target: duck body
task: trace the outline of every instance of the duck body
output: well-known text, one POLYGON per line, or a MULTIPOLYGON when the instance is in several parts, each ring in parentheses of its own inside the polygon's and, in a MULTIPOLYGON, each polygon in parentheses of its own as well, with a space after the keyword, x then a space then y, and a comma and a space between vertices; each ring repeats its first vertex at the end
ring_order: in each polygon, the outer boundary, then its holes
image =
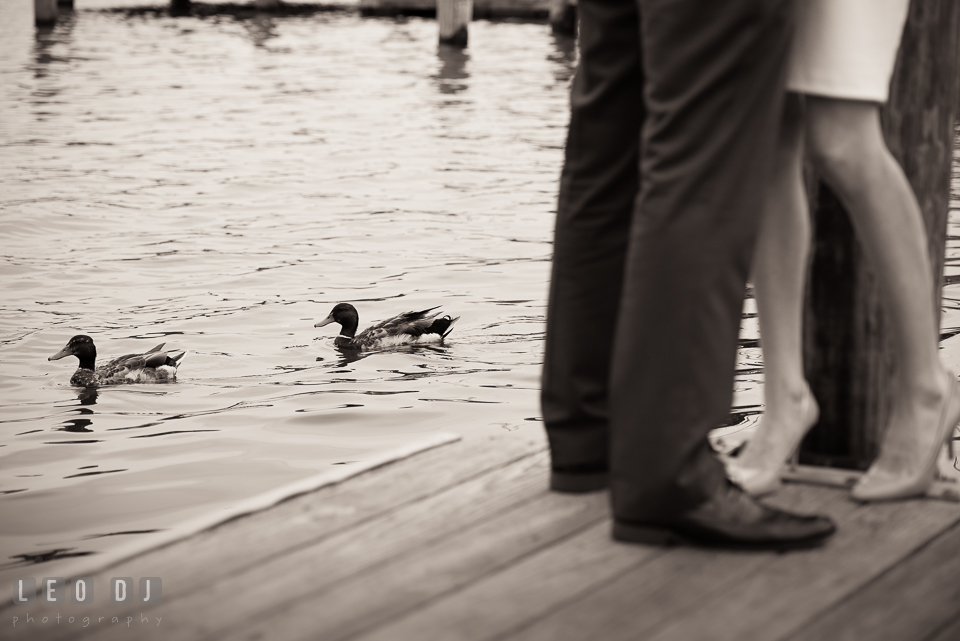
POLYGON ((162 349, 165 344, 161 344, 142 354, 128 354, 115 358, 100 366, 96 366, 96 348, 90 336, 78 335, 72 338, 61 351, 47 359, 53 361, 72 355, 78 358, 79 366, 70 379, 70 384, 79 387, 96 387, 110 385, 137 383, 162 383, 175 382, 177 369, 185 352, 176 353, 172 356, 162 349))
POLYGON ((440 312, 433 313, 438 307, 417 311, 406 312, 370 326, 358 334, 359 316, 354 306, 348 303, 338 303, 326 318, 314 325, 320 327, 333 323, 341 324, 341 332, 334 342, 335 347, 354 350, 372 349, 432 340, 439 341, 446 337, 459 317, 452 318, 448 315, 440 317, 440 312))

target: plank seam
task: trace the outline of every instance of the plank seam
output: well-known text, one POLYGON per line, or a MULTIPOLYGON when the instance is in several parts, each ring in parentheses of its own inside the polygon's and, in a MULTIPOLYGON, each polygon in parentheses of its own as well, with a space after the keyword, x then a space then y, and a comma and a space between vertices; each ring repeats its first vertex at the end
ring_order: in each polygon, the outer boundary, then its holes
POLYGON ((395 449, 379 453, 355 468, 323 472, 308 477, 255 495, 239 502, 228 510, 228 514, 217 513, 197 517, 175 524, 156 537, 145 541, 136 541, 100 556, 89 557, 73 563, 66 564, 57 571, 64 576, 96 575, 133 558, 164 548, 206 532, 212 531, 225 524, 256 513, 268 511, 285 501, 285 497, 307 495, 325 488, 335 486, 366 473, 448 444, 460 441, 462 436, 451 433, 438 432, 425 438, 395 449))
MULTIPOLYGON (((557 603, 552 607, 523 623, 492 637, 487 637, 487 641, 502 641, 510 638, 529 628, 580 599, 583 595, 599 585, 614 581, 627 574, 661 557, 669 551, 664 548, 639 561, 624 568, 620 571, 604 579, 595 581, 583 586, 577 593, 557 603)), ((611 541, 614 546, 618 544, 611 541)))
MULTIPOLYGON (((390 620, 379 623, 357 632, 342 641, 348 641, 367 635, 381 628, 391 625, 400 619, 408 617, 438 602, 446 599, 467 589, 473 585, 503 572, 531 557, 544 551, 561 544, 595 526, 610 517, 605 516, 592 521, 549 543, 545 546, 533 549, 490 570, 461 585, 424 600, 397 614, 390 620)), ((519 506, 528 501, 516 504, 519 506)), ((530 500, 537 498, 533 496, 530 500)))
MULTIPOLYGON (((217 575, 211 583, 219 583, 247 572, 256 567, 268 564, 278 559, 317 544, 351 529, 368 523, 451 490, 459 486, 491 474, 500 469, 513 465, 542 453, 548 448, 543 445, 503 461, 497 462, 457 481, 451 485, 442 488, 402 502, 393 503, 390 507, 348 523, 324 533, 317 537, 261 558, 253 562, 233 569, 221 575, 217 575)), ((165 597, 163 605, 182 600, 205 589, 210 583, 198 582, 178 593, 165 597)), ((111 563, 103 567, 94 574, 98 575, 119 564, 143 554, 137 554, 111 563)), ((186 537, 143 551, 144 554, 181 543, 191 537, 186 537)), ((190 536, 212 531, 220 526, 218 525, 190 536)), ((0 606, 0 612, 14 606, 10 605, 0 606)), ((87 636, 93 632, 92 628, 89 633, 80 632, 78 636, 87 636)), ((356 478, 366 474, 366 470, 350 478, 356 478)), ((374 469, 381 469, 390 464, 389 462, 374 469)), ((319 491, 333 486, 325 486, 313 491, 319 491)), ((148 605, 144 610, 160 607, 148 605)), ((407 459, 398 459, 395 464, 407 459)), ((299 494, 301 497, 312 492, 299 494)))
POLYGON ((780 637, 778 641, 787 641, 798 636, 804 628, 843 606, 862 592, 894 571, 901 565, 918 555, 942 537, 947 536, 952 530, 960 529, 960 517, 957 518, 934 536, 928 539, 880 572, 858 585, 852 586, 848 592, 840 599, 832 603, 826 607, 814 613, 806 620, 784 635, 780 637))
MULTIPOLYGON (((455 529, 429 539, 422 540, 416 545, 396 555, 374 563, 349 576, 349 581, 372 574, 414 555, 440 541, 447 539, 474 528, 475 524, 487 517, 480 517, 455 529)), ((254 616, 268 618, 279 614, 304 601, 316 599, 332 591, 339 589, 340 585, 335 583, 301 595, 295 599, 290 599, 258 613, 254 616)), ((378 627, 390 623, 386 622, 361 629, 348 637, 343 637, 345 641, 370 632, 378 627)), ((513 564, 525 554, 493 568, 479 577, 478 579, 501 570, 513 564)), ((514 503, 509 509, 513 510, 542 497, 534 495, 514 503)), ((211 639, 219 638, 222 633, 242 626, 249 619, 243 619, 230 627, 219 630, 211 639)), ((419 603, 410 609, 396 615, 403 616, 408 612, 420 608, 419 603)), ((463 586, 458 586, 452 590, 443 594, 451 594, 463 588, 463 586)), ((603 519, 598 519, 587 526, 595 524, 603 519)), ((450 486, 446 491, 457 486, 450 486)))

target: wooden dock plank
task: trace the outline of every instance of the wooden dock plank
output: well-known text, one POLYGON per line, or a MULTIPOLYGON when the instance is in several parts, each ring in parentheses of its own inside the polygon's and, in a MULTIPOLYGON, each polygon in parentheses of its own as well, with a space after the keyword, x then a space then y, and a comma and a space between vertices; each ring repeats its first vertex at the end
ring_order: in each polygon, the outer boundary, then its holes
POLYGON ((360 637, 357 641, 394 641, 398 639, 415 639, 419 641, 478 641, 501 637, 565 604, 582 598, 604 583, 664 552, 655 547, 615 545, 610 542, 610 518, 604 518, 601 522, 569 538, 545 547, 507 569, 484 578, 464 589, 435 600, 424 607, 360 637))
POLYGON ((573 498, 550 493, 544 488, 538 496, 477 525, 367 573, 338 584, 335 590, 325 593, 320 608, 314 594, 304 594, 296 603, 291 598, 283 605, 291 605, 227 632, 231 638, 248 639, 265 638, 282 624, 287 639, 338 641, 348 639, 395 618, 439 596, 456 590, 513 563, 545 545, 563 539, 604 518, 607 511, 606 496, 600 495, 573 498))
MULTIPOLYGON (((338 589, 345 580, 422 546, 429 546, 474 523, 483 522, 538 494, 545 494, 547 454, 539 452, 418 501, 381 514, 306 546, 301 547, 213 583, 186 598, 165 599, 161 607, 170 622, 165 631, 174 638, 185 639, 221 636, 220 631, 234 627, 239 619, 263 616, 296 600, 305 588, 317 595, 338 589)), ((284 538, 284 523, 265 524, 276 538, 284 538)), ((182 554, 193 556, 190 546, 183 546, 182 554)), ((204 558, 192 557, 195 564, 209 563, 204 558)), ((122 638, 119 631, 101 638, 122 638)))
MULTIPOLYGON (((164 612, 172 610, 178 600, 220 584, 264 564, 270 564, 298 549, 307 548, 331 537, 341 536, 351 528, 370 521, 380 515, 398 510, 478 479, 483 486, 489 483, 490 473, 545 452, 545 439, 538 437, 473 439, 469 444, 456 443, 423 453, 353 478, 347 482, 294 498, 265 511, 225 524, 184 541, 151 552, 113 567, 101 574, 105 576, 161 576, 164 580, 164 612)), ((72 638, 78 631, 52 628, 42 633, 45 639, 72 638)), ((140 613, 142 608, 135 606, 120 611, 123 616, 140 613)), ((47 608, 40 606, 35 610, 42 615, 47 608)), ((98 589, 106 582, 98 581, 98 589)))
MULTIPOLYGON (((919 640, 931 638, 960 616, 960 524, 953 527, 866 586, 790 637, 791 641, 849 640, 896 641, 907 639, 919 640)), ((958 634, 953 640, 960 639, 958 634)))
MULTIPOLYGON (((427 607, 363 637, 364 641, 398 639, 456 639, 465 641, 503 637, 570 605, 579 598, 587 602, 568 620, 558 617, 563 622, 557 627, 543 626, 533 634, 539 638, 588 638, 595 634, 598 626, 606 624, 617 617, 617 612, 630 612, 639 602, 637 585, 619 585, 620 577, 643 565, 634 577, 645 583, 656 571, 654 559, 668 553, 664 548, 615 544, 610 541, 610 524, 608 520, 568 540, 546 548, 515 565, 456 593, 431 603, 427 607), (608 608, 611 599, 624 601, 621 605, 608 608), (608 583, 618 584, 608 590, 608 583)), ((691 568, 703 565, 704 558, 691 559, 691 568)), ((633 638, 635 630, 626 625, 626 638, 633 638)), ((729 572, 719 571, 713 576, 729 578, 729 572)), ((819 507, 800 500, 808 509, 819 507)), ((701 582, 696 589, 705 589, 707 582, 701 582)))
MULTIPOLYGON (((506 637, 514 641, 576 641, 595 638, 610 641, 645 639, 672 622, 688 617, 713 596, 729 594, 738 585, 766 569, 779 556, 774 553, 755 553, 678 547, 670 549, 594 590, 579 601, 565 605, 539 620, 534 619, 525 627, 506 637)), ((843 507, 842 503, 829 494, 831 490, 817 490, 820 502, 816 507, 829 510, 843 507)), ((816 554, 817 550, 790 553, 797 556, 816 554)))
POLYGON ((689 615, 672 623, 648 638, 657 641, 708 638, 717 641, 746 641, 752 639, 778 639, 791 634, 819 616, 833 604, 846 598, 957 522, 960 517, 960 508, 955 504, 930 499, 860 506, 847 499, 845 492, 837 492, 843 503, 828 506, 826 511, 837 520, 839 531, 823 549, 806 554, 791 554, 778 556, 761 572, 732 585, 726 593, 715 595, 689 615))
POLYGON ((480 641, 508 634, 533 618, 539 617, 564 604, 581 598, 599 585, 663 552, 651 547, 612 545, 610 538, 610 519, 605 517, 601 522, 569 538, 545 547, 509 568, 478 581, 464 589, 435 600, 424 607, 358 638, 363 641, 394 641, 398 639, 415 639, 419 641, 480 641))
MULTIPOLYGON (((771 499, 776 505, 804 512, 826 512, 838 522, 840 532, 823 548, 782 554, 628 545, 611 542, 607 494, 561 495, 546 490, 549 462, 543 439, 500 439, 447 446, 294 499, 110 569, 101 576, 148 576, 147 568, 164 578, 164 603, 156 608, 124 608, 123 616, 163 616, 162 628, 137 630, 137 638, 305 639, 382 641, 581 640, 722 640, 844 638, 951 640, 959 628, 960 583, 951 581, 960 569, 960 505, 930 500, 862 506, 849 500, 847 491, 791 484, 771 499)), ((129 639, 128 627, 104 624, 96 627, 35 628, 26 638, 74 638, 129 639)))

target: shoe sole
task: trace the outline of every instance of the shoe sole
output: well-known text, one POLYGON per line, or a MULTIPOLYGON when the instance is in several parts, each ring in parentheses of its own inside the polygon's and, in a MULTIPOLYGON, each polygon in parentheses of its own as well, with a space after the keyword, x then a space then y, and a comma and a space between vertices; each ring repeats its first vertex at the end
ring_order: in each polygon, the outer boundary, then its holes
POLYGON ((551 472, 549 486, 552 491, 564 493, 586 493, 602 491, 608 488, 609 482, 609 474, 606 472, 583 474, 568 474, 555 472, 551 472))
POLYGON ((796 540, 747 542, 739 541, 708 541, 684 534, 667 527, 630 524, 614 520, 611 538, 620 542, 662 546, 690 545, 688 546, 753 551, 783 551, 807 549, 818 547, 833 534, 833 531, 820 536, 796 540))

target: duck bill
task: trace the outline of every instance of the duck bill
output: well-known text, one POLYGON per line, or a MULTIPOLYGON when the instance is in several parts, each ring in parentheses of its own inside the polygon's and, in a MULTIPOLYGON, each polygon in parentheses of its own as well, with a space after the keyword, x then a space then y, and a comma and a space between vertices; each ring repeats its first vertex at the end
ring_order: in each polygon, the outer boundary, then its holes
POLYGON ((64 348, 59 351, 59 352, 52 356, 48 357, 48 361, 58 360, 67 356, 73 355, 73 353, 69 346, 65 346, 64 348))
POLYGON ((315 324, 314 327, 322 327, 334 322, 334 318, 333 318, 332 314, 331 314, 321 321, 315 324))

